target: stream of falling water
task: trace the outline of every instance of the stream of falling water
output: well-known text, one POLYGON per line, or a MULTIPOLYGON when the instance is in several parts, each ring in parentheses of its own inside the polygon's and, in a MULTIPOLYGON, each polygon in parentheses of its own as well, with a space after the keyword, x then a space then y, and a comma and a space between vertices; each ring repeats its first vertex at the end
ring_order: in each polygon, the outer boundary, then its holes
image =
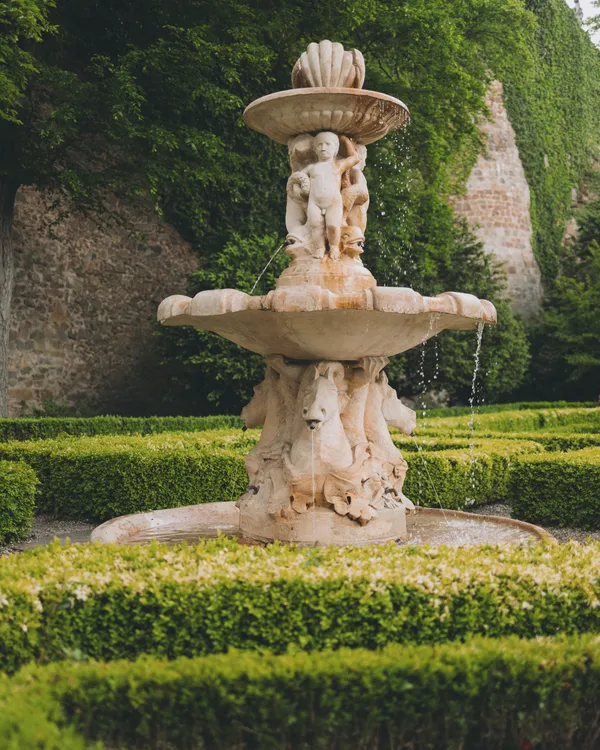
POLYGON ((451 530, 458 545, 463 541, 456 530, 452 525, 446 514, 445 510, 442 504, 436 487, 434 483, 421 447, 417 441, 416 436, 412 435, 413 441, 417 449, 418 454, 424 466, 430 483, 443 516, 444 521, 449 530, 451 530))
MULTIPOLYGON (((440 313, 433 312, 429 314, 429 327, 427 332, 423 335, 420 363, 421 408, 424 421, 426 414, 426 409, 425 396, 428 386, 431 385, 432 379, 427 380, 425 376, 425 346, 428 340, 432 337, 435 325, 440 317, 440 313)), ((428 480, 432 488, 439 507, 442 513, 445 524, 452 533, 457 544, 460 544, 463 540, 458 533, 447 516, 429 469, 424 453, 415 436, 412 435, 413 441, 426 472, 428 480)), ((439 368, 439 356, 436 344, 435 353, 435 371, 433 379, 437 379, 439 368)))
POLYGON ((249 294, 252 295, 254 291, 260 280, 272 262, 284 246, 285 246, 286 242, 284 241, 273 254, 258 276, 249 294))
POLYGON ((474 505, 476 501, 477 467, 478 462, 475 454, 475 406, 477 382, 477 377, 480 365, 480 358, 484 327, 483 320, 478 323, 477 336, 477 344, 474 359, 474 366, 469 403, 471 414, 468 424, 470 431, 470 443, 469 447, 470 457, 470 477, 471 493, 472 497, 467 498, 467 505, 474 505))
POLYGON ((314 430, 311 430, 311 463, 312 485, 312 498, 313 508, 315 505, 316 500, 315 493, 315 479, 314 456, 314 430))
POLYGON ((437 377, 438 373, 438 360, 437 339, 434 343, 435 347, 435 371, 434 376, 427 379, 425 375, 426 343, 434 335, 434 328, 440 317, 440 313, 434 312, 429 313, 429 326, 428 330, 424 335, 421 344, 421 350, 419 374, 419 385, 421 393, 421 403, 422 419, 425 420, 427 408, 425 398, 428 388, 437 377))

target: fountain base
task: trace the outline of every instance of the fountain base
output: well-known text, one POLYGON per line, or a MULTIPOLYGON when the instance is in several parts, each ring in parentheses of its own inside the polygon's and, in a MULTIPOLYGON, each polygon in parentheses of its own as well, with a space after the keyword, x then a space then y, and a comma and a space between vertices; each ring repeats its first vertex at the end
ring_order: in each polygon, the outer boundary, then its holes
POLYGON ((326 507, 315 506, 302 514, 291 512, 289 518, 275 518, 262 507, 253 508, 246 503, 240 510, 240 532, 243 538, 265 543, 275 541, 297 544, 301 546, 335 546, 378 544, 406 539, 406 511, 402 508, 378 510, 377 517, 362 526, 347 516, 339 516, 326 507))
MULTIPOLYGON (((168 544, 187 542, 192 544, 208 538, 216 538, 219 534, 238 539, 244 543, 262 543, 260 529, 255 540, 240 533, 240 512, 234 502, 217 502, 122 516, 106 522, 94 530, 91 538, 94 543, 143 544, 156 541, 168 544)), ((553 542, 554 538, 549 532, 531 524, 508 518, 479 515, 457 511, 417 508, 415 512, 406 514, 406 533, 401 542, 408 545, 455 546, 472 546, 478 544, 514 544, 533 543, 543 540, 553 542)), ((342 544, 365 544, 374 542, 356 541, 363 529, 353 526, 353 540, 342 544)))

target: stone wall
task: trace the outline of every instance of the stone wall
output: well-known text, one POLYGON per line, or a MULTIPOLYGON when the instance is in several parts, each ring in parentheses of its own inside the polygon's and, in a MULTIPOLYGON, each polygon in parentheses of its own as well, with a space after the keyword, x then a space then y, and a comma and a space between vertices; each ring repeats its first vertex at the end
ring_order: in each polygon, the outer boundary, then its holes
POLYGON ((14 227, 17 262, 16 279, 13 300, 9 370, 11 415, 22 413, 22 402, 35 406, 48 399, 82 408, 116 409, 130 412, 150 410, 159 390, 153 346, 153 328, 157 306, 164 297, 176 293, 185 293, 186 275, 197 267, 197 256, 173 228, 161 222, 146 203, 124 209, 115 202, 109 213, 110 220, 101 226, 96 221, 74 213, 53 228, 54 237, 49 235, 49 223, 54 216, 48 196, 30 189, 20 189, 17 198, 14 227))
POLYGON ((508 292, 514 311, 529 321, 539 313, 543 294, 540 271, 532 251, 532 229, 530 213, 530 193, 516 143, 514 130, 508 118, 503 101, 503 88, 501 83, 495 82, 489 91, 488 102, 492 115, 492 120, 483 124, 482 129, 487 139, 486 153, 480 156, 468 180, 466 194, 454 202, 457 212, 467 219, 488 252, 494 255, 500 262, 507 276, 508 292))

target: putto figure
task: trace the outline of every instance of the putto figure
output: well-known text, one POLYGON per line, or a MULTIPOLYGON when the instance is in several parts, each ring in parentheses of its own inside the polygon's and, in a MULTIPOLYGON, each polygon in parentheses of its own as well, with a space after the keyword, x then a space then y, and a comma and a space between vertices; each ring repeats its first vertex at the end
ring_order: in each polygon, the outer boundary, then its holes
POLYGON ((324 258, 328 243, 330 257, 335 260, 340 259, 340 244, 343 221, 343 204, 341 190, 342 175, 361 161, 353 142, 344 136, 339 137, 333 132, 321 132, 315 136, 312 146, 318 160, 290 177, 288 189, 298 186, 297 201, 302 195, 307 197, 307 219, 314 258, 324 258), (341 142, 344 146, 348 156, 337 159, 341 142))

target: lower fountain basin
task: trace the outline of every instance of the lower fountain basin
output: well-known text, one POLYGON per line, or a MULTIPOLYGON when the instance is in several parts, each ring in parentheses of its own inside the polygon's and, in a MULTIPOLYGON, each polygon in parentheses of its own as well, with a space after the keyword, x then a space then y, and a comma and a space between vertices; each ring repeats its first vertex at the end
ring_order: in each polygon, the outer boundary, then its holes
POLYGON ((165 299, 159 307, 158 320, 164 325, 173 326, 190 325, 202 330, 212 331, 249 350, 262 355, 280 355, 297 360, 318 360, 347 361, 370 356, 392 356, 415 347, 444 330, 475 330, 480 324, 496 324, 496 311, 492 303, 467 294, 449 292, 433 297, 425 297, 408 288, 375 287, 353 295, 338 295, 320 287, 305 286, 279 288, 262 297, 254 297, 236 290, 215 290, 201 292, 193 298, 177 295, 165 299))
MULTIPOLYGON (((234 502, 219 502, 122 516, 106 522, 92 532, 91 540, 102 543, 129 544, 144 544, 154 540, 168 544, 187 542, 193 544, 204 538, 215 538, 220 534, 232 537, 251 543, 261 543, 254 539, 245 539, 239 535, 239 511, 234 502)), ((518 520, 492 516, 485 516, 457 511, 417 508, 417 512, 406 515, 407 537, 401 542, 406 545, 457 546, 472 546, 480 544, 513 544, 534 543, 541 540, 555 541, 553 536, 544 529, 518 520)))

